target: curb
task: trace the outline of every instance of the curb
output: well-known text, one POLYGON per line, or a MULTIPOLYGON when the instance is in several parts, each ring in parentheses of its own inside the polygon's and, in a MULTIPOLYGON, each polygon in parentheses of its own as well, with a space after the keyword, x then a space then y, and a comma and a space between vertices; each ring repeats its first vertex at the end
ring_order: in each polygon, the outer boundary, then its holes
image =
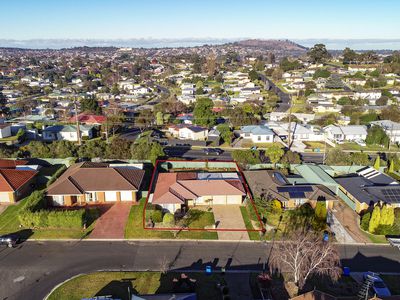
MULTIPOLYGON (((133 242, 145 242, 143 243, 150 242, 148 243, 156 242, 160 243, 164 242, 189 243, 259 243, 268 244, 273 242, 271 241, 247 240, 206 240, 200 239, 202 240, 190 239, 80 239, 82 240, 76 239, 29 239, 24 242, 128 242, 126 243, 133 242)), ((363 243, 334 243, 335 245, 344 246, 370 246, 391 247, 391 244, 363 243)), ((275 243, 280 243, 283 241, 275 241, 275 243)))

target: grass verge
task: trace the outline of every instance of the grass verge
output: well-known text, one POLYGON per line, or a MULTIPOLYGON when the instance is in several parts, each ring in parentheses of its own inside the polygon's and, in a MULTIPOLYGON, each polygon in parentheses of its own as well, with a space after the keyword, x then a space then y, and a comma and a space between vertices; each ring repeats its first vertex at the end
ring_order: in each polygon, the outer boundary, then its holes
MULTIPOLYGON (((76 277, 66 282, 53 291, 47 300, 78 300, 95 296, 108 295, 115 299, 130 300, 128 293, 128 288, 134 295, 157 294, 165 294, 174 292, 172 280, 180 275, 179 273, 169 273, 163 274, 159 272, 98 272, 76 277)), ((217 274, 207 276, 203 273, 189 273, 188 276, 196 281, 195 291, 197 295, 198 299, 221 299, 221 294, 216 288, 216 283, 223 282, 223 278, 217 274)))

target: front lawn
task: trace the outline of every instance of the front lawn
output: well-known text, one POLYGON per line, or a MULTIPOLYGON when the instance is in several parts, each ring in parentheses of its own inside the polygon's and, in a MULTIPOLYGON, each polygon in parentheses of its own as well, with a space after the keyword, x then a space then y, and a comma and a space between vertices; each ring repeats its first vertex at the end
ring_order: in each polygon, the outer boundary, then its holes
MULTIPOLYGON (((383 152, 388 150, 387 147, 385 147, 378 145, 368 145, 364 147, 359 145, 356 143, 352 143, 348 142, 350 143, 339 144, 338 146, 342 149, 345 150, 364 151, 374 151, 383 152)), ((396 151, 400 150, 398 146, 396 145, 391 145, 390 148, 391 151, 396 151)))
MULTIPOLYGON (((254 228, 247 209, 246 206, 241 206, 240 209, 245 225, 247 230, 253 230, 256 228, 254 228)), ((248 231, 248 233, 250 240, 260 240, 260 236, 259 232, 252 231, 248 231)))
MULTIPOLYGON (((114 299, 131 300, 128 296, 128 290, 136 295, 174 293, 173 283, 173 279, 179 277, 181 273, 169 273, 163 274, 159 272, 99 272, 76 277, 68 281, 54 290, 48 298, 48 300, 78 300, 95 296, 108 295, 114 299)), ((211 299, 221 299, 220 291, 216 288, 216 284, 224 281, 221 275, 215 274, 207 276, 203 273, 188 273, 188 278, 196 280, 195 289, 198 299, 211 299)))
MULTIPOLYGON (((143 229, 143 211, 146 200, 145 198, 142 198, 138 205, 132 207, 129 217, 128 222, 125 229, 125 238, 130 239, 138 239, 142 238, 155 239, 159 238, 164 239, 171 239, 175 238, 172 231, 152 229, 143 229)), ((177 233, 176 238, 181 239, 218 239, 218 236, 216 232, 200 231, 182 231, 177 233)), ((196 217, 188 218, 190 224, 189 227, 194 228, 204 228, 204 226, 214 224, 214 218, 212 213, 206 212, 202 212, 202 214, 197 214, 196 217)))

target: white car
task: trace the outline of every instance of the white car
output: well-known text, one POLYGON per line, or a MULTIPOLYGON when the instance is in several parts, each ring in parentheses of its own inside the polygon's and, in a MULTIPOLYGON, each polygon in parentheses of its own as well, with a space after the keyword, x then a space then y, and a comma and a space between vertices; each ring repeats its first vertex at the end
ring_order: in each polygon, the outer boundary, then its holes
POLYGON ((356 140, 355 142, 359 145, 363 147, 367 146, 366 145, 366 143, 362 140, 356 140))

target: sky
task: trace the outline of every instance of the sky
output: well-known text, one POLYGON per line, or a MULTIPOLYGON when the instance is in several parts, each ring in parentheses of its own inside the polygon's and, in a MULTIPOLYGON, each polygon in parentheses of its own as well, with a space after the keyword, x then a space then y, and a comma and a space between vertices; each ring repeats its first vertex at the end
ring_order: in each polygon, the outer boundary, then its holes
POLYGON ((170 39, 193 38, 220 38, 233 39, 237 38, 286 39, 400 39, 400 19, 398 15, 400 8, 400 0, 243 0, 90 0, 0 0, 1 23, 0 30, 0 39, 28 40, 33 39, 96 39, 165 38, 170 39))

